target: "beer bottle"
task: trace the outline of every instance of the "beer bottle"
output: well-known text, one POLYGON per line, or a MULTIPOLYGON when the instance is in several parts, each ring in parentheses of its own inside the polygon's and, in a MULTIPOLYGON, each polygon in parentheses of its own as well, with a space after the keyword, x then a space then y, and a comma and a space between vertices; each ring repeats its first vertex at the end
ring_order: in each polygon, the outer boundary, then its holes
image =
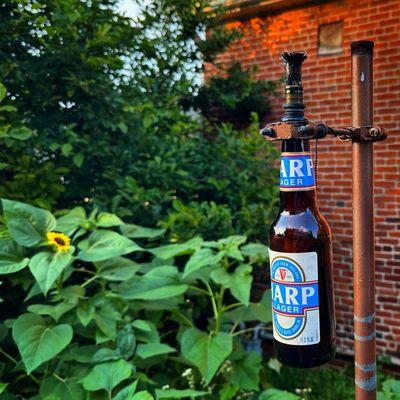
MULTIPOLYGON (((314 367, 322 364, 333 358, 336 346, 332 272, 332 253, 330 228, 318 209, 316 198, 315 176, 311 154, 309 140, 301 139, 282 140, 282 148, 280 174, 280 211, 270 229, 270 242, 269 246, 274 346, 277 359, 283 364, 294 367, 314 367)), ((305 57, 305 53, 284 53, 281 58, 289 65, 290 75, 287 70, 285 116, 282 120, 300 124, 305 123, 300 72, 300 66, 305 57)))

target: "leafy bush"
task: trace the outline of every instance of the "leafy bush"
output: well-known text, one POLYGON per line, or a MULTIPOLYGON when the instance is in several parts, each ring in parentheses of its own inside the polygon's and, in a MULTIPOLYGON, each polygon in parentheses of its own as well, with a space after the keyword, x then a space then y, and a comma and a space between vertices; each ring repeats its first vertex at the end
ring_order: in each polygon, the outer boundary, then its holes
MULTIPOLYGON (((240 339, 243 331, 237 329, 241 321, 259 320, 269 323, 271 317, 268 293, 259 304, 250 301, 253 266, 266 260, 266 247, 246 244, 244 236, 231 236, 214 242, 195 237, 183 243, 162 245, 164 230, 125 224, 114 214, 94 211, 88 216, 80 206, 56 218, 48 211, 15 201, 2 200, 8 236, 0 240, 0 273, 3 277, 2 323, 0 327, 3 364, 1 371, 2 391, 5 398, 14 399, 15 395, 41 400, 87 399, 162 399, 173 398, 234 399, 246 394, 254 397, 260 390, 261 357, 256 352, 245 353, 240 339)), ((267 391, 262 398, 271 399, 267 391)))
MULTIPOLYGON (((276 182, 277 171, 270 167, 278 152, 259 135, 257 126, 253 125, 247 132, 234 130, 231 125, 224 125, 215 132, 215 138, 210 140, 197 130, 180 135, 176 133, 172 135, 166 133, 163 140, 148 138, 146 152, 138 155, 135 164, 126 169, 131 172, 127 178, 120 178, 117 171, 108 174, 108 179, 121 185, 113 201, 116 207, 111 210, 128 217, 140 215, 140 223, 147 225, 155 225, 158 221, 163 220, 163 226, 170 228, 175 240, 186 240, 194 234, 201 234, 207 239, 213 239, 226 235, 239 232, 253 239, 264 240, 267 236, 268 222, 274 217, 278 195, 276 182)), ((107 204, 107 200, 112 194, 107 191, 101 204, 107 204)), ((159 117, 152 126, 162 129, 159 117)), ((112 188, 113 183, 103 185, 105 189, 112 188)))
POLYGON ((0 83, 0 161, 0 196, 4 196, 11 193, 14 198, 20 200, 30 199, 33 204, 45 207, 49 207, 54 204, 59 195, 64 192, 65 186, 61 184, 60 175, 68 171, 64 168, 57 168, 52 160, 38 157, 35 153, 35 149, 32 144, 37 136, 36 132, 28 128, 24 123, 21 115, 13 103, 6 98, 7 90, 5 86, 0 83), (43 197, 43 192, 47 192, 47 196, 43 197))
MULTIPOLYGON (((204 12, 207 1, 151 1, 144 9, 140 19, 133 21, 116 12, 117 1, 102 0, 93 2, 51 0, 23 1, 12 0, 3 5, 0 26, 0 80, 8 87, 7 106, 19 108, 18 120, 32 132, 30 139, 2 150, 3 169, 0 178, 0 191, 3 196, 47 208, 59 209, 82 205, 90 209, 93 205, 104 211, 116 212, 127 220, 134 218, 136 223, 153 226, 162 221, 164 226, 170 227, 175 240, 184 240, 197 233, 211 239, 234 233, 247 235, 252 239, 265 239, 267 222, 276 201, 275 172, 271 167, 277 154, 259 135, 256 121, 246 132, 236 130, 231 125, 212 126, 203 117, 186 112, 181 104, 182 97, 197 93, 199 84, 197 78, 203 67, 202 60, 211 60, 238 34, 218 26, 218 10, 214 13, 204 12), (183 225, 190 220, 201 220, 198 231, 193 223, 188 231, 183 225), (215 224, 207 225, 214 216, 221 224, 221 229, 215 230, 215 224), (206 30, 211 34, 204 37, 200 34, 206 30)), ((241 84, 231 100, 236 104, 261 97, 261 83, 256 88, 248 79, 245 71, 237 71, 241 84)), ((247 112, 267 107, 264 103, 246 108, 247 112)))
POLYGON ((228 67, 222 68, 217 75, 210 78, 205 85, 200 88, 198 95, 192 98, 189 104, 194 107, 199 108, 204 116, 213 121, 225 121, 232 122, 240 126, 247 126, 251 121, 251 113, 257 113, 259 120, 266 116, 270 109, 270 105, 269 96, 275 92, 276 82, 272 81, 254 79, 255 68, 248 70, 243 69, 239 62, 235 62, 228 67))

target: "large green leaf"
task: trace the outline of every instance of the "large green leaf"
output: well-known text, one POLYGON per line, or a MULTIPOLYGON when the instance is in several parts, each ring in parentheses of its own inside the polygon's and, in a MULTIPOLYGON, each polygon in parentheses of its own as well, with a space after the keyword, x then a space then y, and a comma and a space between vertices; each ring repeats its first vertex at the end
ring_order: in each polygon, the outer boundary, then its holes
POLYGON ((122 226, 121 227, 121 233, 125 236, 132 239, 141 238, 153 239, 163 235, 164 234, 166 230, 164 229, 156 229, 144 227, 132 224, 126 224, 122 226))
POLYGON ((29 373, 34 370, 43 363, 53 358, 63 350, 71 341, 73 334, 71 326, 66 324, 51 326, 46 325, 42 317, 34 314, 22 314, 14 323, 12 329, 12 334, 13 338, 16 343, 27 371, 29 373))
POLYGON ((96 263, 96 267, 98 268, 98 274, 105 279, 111 281, 125 281, 133 277, 140 268, 140 264, 137 263, 127 258, 121 257, 117 257, 108 260, 96 263))
POLYGON ((173 399, 192 398, 202 396, 204 396, 208 394, 208 392, 202 391, 198 391, 191 389, 185 389, 181 390, 173 389, 156 389, 156 398, 157 400, 166 399, 173 399))
POLYGON ((234 235, 226 238, 220 239, 218 242, 218 249, 223 250, 227 256, 228 256, 237 260, 242 261, 244 260, 243 256, 239 248, 239 246, 245 242, 247 238, 244 236, 234 235))
POLYGON ((122 220, 116 215, 111 213, 103 212, 102 212, 97 216, 96 221, 96 225, 99 227, 112 227, 119 226, 124 224, 122 220))
POLYGON ((35 314, 48 315, 52 317, 56 322, 66 313, 76 307, 76 303, 63 302, 56 305, 36 304, 28 306, 28 311, 35 314))
POLYGON ((196 250, 200 248, 203 242, 203 239, 199 237, 196 237, 184 243, 174 244, 167 245, 147 250, 152 253, 157 257, 164 260, 168 260, 174 257, 187 254, 191 254, 196 250))
POLYGON ((58 218, 56 228, 57 230, 63 232, 68 235, 72 235, 75 231, 77 229, 83 225, 86 220, 86 213, 83 207, 75 207, 66 214, 58 218))
POLYGON ((117 332, 117 322, 121 317, 120 313, 116 310, 110 302, 105 302, 102 306, 97 308, 94 315, 94 319, 96 323, 99 328, 108 338, 112 339, 116 338, 117 332))
POLYGON ((113 396, 113 400, 127 400, 131 399, 131 398, 135 392, 137 387, 138 381, 135 381, 135 382, 127 386, 120 390, 117 394, 113 396))
POLYGON ((135 328, 136 332, 136 337, 140 340, 147 343, 159 343, 160 341, 160 337, 157 329, 155 324, 151 321, 149 321, 137 319, 138 320, 133 321, 132 324, 133 328, 135 328))
POLYGON ((204 267, 218 264, 222 258, 224 254, 221 252, 216 254, 209 248, 201 248, 197 250, 190 258, 186 264, 184 270, 183 275, 183 279, 204 267))
POLYGON ((82 386, 77 379, 66 379, 62 380, 51 377, 43 380, 40 386, 40 391, 39 393, 42 400, 82 400, 86 399, 86 395, 84 390, 82 386))
POLYGON ((117 361, 96 365, 86 377, 82 379, 82 383, 84 387, 87 391, 95 391, 103 389, 107 391, 111 395, 112 390, 120 383, 130 377, 132 373, 132 365, 126 361, 121 359, 117 361))
POLYGON ((174 348, 162 343, 143 343, 138 345, 136 353, 138 356, 144 359, 155 356, 165 354, 166 354, 177 351, 174 348))
POLYGON ((198 368, 206 383, 209 383, 221 365, 232 350, 232 337, 229 333, 223 332, 214 335, 203 332, 194 328, 190 328, 183 333, 181 340, 181 349, 183 357, 198 368))
POLYGON ((27 266, 29 262, 29 258, 24 257, 23 249, 10 239, 2 239, 0 242, 0 274, 8 274, 16 272, 23 269, 27 266))
POLYGON ((118 289, 123 297, 130 300, 156 300, 165 299, 181 295, 186 292, 188 286, 180 282, 178 268, 171 266, 161 266, 153 269, 143 276, 135 278, 124 283, 118 289))
POLYGON ((216 270, 211 273, 211 278, 217 283, 224 287, 229 288, 233 296, 245 305, 249 305, 251 287, 253 278, 251 274, 252 270, 251 265, 243 264, 238 266, 233 273, 229 273, 225 270, 221 269, 216 270))
POLYGON ((21 202, 2 199, 2 203, 6 222, 9 231, 13 239, 20 245, 30 247, 38 245, 46 240, 46 232, 51 231, 56 225, 56 220, 50 212, 21 202))
POLYGON ((298 396, 289 392, 276 389, 272 388, 265 390, 261 395, 260 394, 259 400, 299 400, 302 399, 298 396))
POLYGON ((247 391, 258 390, 260 381, 261 360, 261 356, 255 352, 246 353, 246 354, 237 360, 232 361, 232 371, 230 380, 234 384, 238 386, 242 389, 247 391))
POLYGON ((80 299, 84 298, 85 291, 82 287, 76 285, 72 286, 68 286, 61 290, 57 295, 57 300, 63 300, 57 304, 53 305, 49 304, 33 304, 28 307, 28 311, 34 314, 48 315, 53 318, 56 322, 65 314, 76 307, 80 299))
POLYGON ((47 252, 41 252, 32 257, 29 263, 29 267, 31 272, 35 278, 42 292, 46 295, 49 290, 65 268, 71 263, 73 259, 72 254, 75 248, 71 247, 69 251, 65 252, 61 251, 56 253, 45 251, 47 252))
POLYGON ((82 302, 76 310, 76 314, 79 320, 84 327, 86 327, 94 317, 95 315, 95 307, 88 301, 84 301, 86 302, 82 302))
POLYGON ((241 247, 240 249, 243 255, 249 257, 251 263, 252 262, 258 261, 260 262, 264 262, 268 260, 268 247, 262 244, 258 243, 250 243, 241 247))
POLYGON ((266 323, 272 322, 272 318, 271 299, 270 290, 266 290, 263 295, 261 301, 257 303, 251 303, 247 306, 244 305, 236 308, 223 314, 223 319, 231 321, 235 323, 245 322, 250 321, 260 321, 266 323))
POLYGON ((131 240, 113 231, 99 230, 92 233, 89 238, 79 243, 79 247, 81 250, 78 255, 78 258, 84 261, 89 261, 94 262, 107 260, 116 257, 138 251, 143 251, 143 249, 131 240))

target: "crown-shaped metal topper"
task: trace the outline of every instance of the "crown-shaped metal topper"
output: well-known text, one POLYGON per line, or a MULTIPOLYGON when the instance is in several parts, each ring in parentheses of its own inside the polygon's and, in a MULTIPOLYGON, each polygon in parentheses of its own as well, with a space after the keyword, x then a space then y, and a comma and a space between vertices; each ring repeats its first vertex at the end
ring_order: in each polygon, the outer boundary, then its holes
POLYGON ((286 67, 285 82, 286 86, 298 86, 302 87, 301 84, 301 68, 302 64, 307 58, 307 54, 304 52, 283 52, 280 57, 284 63, 286 67))
POLYGON ((304 111, 305 107, 303 101, 303 89, 301 81, 301 67, 303 62, 307 57, 306 52, 282 52, 280 59, 284 62, 286 70, 285 79, 285 95, 286 101, 283 107, 284 107, 285 113, 281 121, 308 122, 304 115, 304 111))

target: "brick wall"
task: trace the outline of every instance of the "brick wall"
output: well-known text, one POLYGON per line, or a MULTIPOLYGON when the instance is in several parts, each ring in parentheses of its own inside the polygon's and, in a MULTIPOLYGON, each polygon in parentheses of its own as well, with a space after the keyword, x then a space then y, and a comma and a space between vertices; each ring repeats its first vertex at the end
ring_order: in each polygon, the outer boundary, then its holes
MULTIPOLYGON (((277 80, 283 76, 283 69, 279 61, 280 52, 286 50, 306 50, 309 57, 303 67, 303 84, 305 93, 306 115, 311 119, 324 122, 332 126, 345 126, 350 124, 350 43, 355 40, 373 40, 375 44, 374 95, 375 123, 388 129, 390 133, 389 139, 375 145, 375 192, 377 307, 377 344, 379 353, 390 355, 395 363, 400 361, 400 134, 400 29, 400 0, 342 0, 266 15, 240 22, 227 22, 231 25, 243 27, 245 34, 242 39, 232 45, 219 61, 229 63, 237 59, 245 66, 255 65, 259 67, 256 77, 277 80), (325 56, 317 56, 317 38, 319 25, 343 20, 343 54, 325 56)), ((353 346, 352 331, 353 314, 352 309, 353 300, 352 275, 351 144, 339 142, 333 139, 327 139, 319 143, 318 172, 318 193, 320 209, 332 227, 334 242, 336 318, 341 353, 352 353, 353 346)), ((282 97, 274 100, 271 121, 278 120, 282 115, 282 97)))

